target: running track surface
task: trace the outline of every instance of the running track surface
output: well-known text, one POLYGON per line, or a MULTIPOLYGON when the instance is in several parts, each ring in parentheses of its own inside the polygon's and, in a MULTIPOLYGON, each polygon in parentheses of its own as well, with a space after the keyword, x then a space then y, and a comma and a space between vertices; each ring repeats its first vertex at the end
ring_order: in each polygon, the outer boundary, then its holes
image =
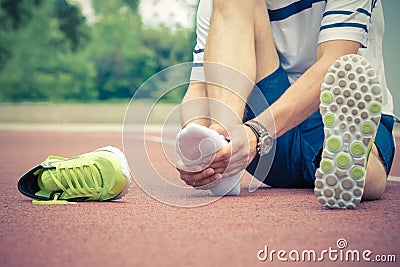
MULTIPOLYGON (((273 263, 268 259, 264 262, 257 260, 257 252, 267 246, 269 250, 302 251, 307 249, 316 251, 318 255, 329 248, 338 250, 337 239, 347 240, 347 248, 340 251, 355 250, 362 252, 367 249, 372 251, 372 259, 377 255, 396 255, 397 263, 372 263, 367 266, 399 266, 400 256, 400 217, 400 182, 390 181, 382 201, 362 202, 356 210, 341 211, 324 209, 318 205, 311 190, 262 188, 251 194, 244 189, 239 197, 226 197, 204 206, 193 208, 184 208, 163 204, 147 195, 133 182, 129 193, 123 201, 82 203, 75 205, 34 205, 17 191, 16 183, 20 175, 50 155, 70 157, 107 145, 112 145, 122 149, 122 138, 120 132, 68 132, 0 131, 0 168, 0 199, 1 203, 0 222, 0 266, 197 266, 277 266, 282 264, 274 253, 273 263)), ((366 262, 352 263, 339 260, 331 261, 326 254, 325 260, 311 266, 364 266, 366 262)), ((391 175, 400 176, 400 155, 398 151, 391 175)), ((166 163, 164 172, 176 177, 176 171, 166 163)), ((310 262, 300 262, 294 266, 310 266, 310 262)), ((157 161, 163 162, 163 155, 159 152, 157 161)), ((156 141, 149 149, 158 150, 156 141)), ((249 180, 247 176, 241 186, 245 187, 249 180)))

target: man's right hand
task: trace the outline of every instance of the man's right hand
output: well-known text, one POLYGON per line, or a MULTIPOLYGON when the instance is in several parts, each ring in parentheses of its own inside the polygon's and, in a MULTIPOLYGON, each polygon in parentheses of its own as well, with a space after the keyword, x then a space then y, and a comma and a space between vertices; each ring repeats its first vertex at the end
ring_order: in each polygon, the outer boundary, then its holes
POLYGON ((210 128, 225 136, 231 142, 215 154, 204 159, 202 166, 177 166, 181 179, 187 184, 200 189, 208 189, 206 186, 222 178, 223 176, 228 177, 243 171, 255 156, 257 152, 256 151, 257 138, 250 128, 242 124, 239 125, 229 126, 228 131, 218 125, 212 125, 210 128))

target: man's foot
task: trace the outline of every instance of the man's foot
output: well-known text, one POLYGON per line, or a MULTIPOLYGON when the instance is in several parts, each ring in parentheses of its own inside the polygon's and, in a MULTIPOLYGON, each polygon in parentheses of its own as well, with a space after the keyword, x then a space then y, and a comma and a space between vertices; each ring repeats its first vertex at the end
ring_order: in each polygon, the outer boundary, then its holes
POLYGON ((69 201, 102 201, 120 199, 128 192, 131 178, 126 159, 122 152, 117 148, 108 146, 86 154, 71 158, 64 158, 55 156, 51 156, 38 166, 35 167, 22 176, 18 182, 18 188, 21 193, 38 201, 34 203, 43 204, 55 203, 53 204, 66 203, 65 200, 69 201), (56 200, 64 200, 60 202, 56 200))
POLYGON ((320 165, 316 172, 315 188, 314 192, 320 204, 329 208, 354 209, 361 200, 364 190, 367 162, 374 140, 376 131, 380 121, 382 96, 380 86, 375 72, 368 62, 362 57, 358 55, 346 55, 337 60, 330 68, 322 85, 320 98, 321 102, 320 109, 324 125, 325 140, 320 165))
MULTIPOLYGON (((186 127, 179 132, 176 139, 176 150, 185 166, 197 165, 201 165, 204 158, 205 158, 214 154, 228 144, 228 143, 224 137, 215 131, 204 126, 192 123, 189 123, 186 127)), ((214 184, 205 187, 211 190, 214 194, 219 196, 230 195, 240 195, 240 173, 230 177, 224 177, 214 184)))

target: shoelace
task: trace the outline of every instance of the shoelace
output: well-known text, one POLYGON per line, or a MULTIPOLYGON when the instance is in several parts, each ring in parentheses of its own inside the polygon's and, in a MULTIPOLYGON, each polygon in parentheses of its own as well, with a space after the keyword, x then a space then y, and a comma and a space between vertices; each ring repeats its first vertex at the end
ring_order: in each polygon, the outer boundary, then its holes
POLYGON ((53 197, 53 199, 49 200, 35 200, 37 199, 32 200, 32 204, 37 205, 55 205, 60 204, 64 205, 69 204, 77 204, 77 202, 73 202, 65 200, 59 200, 58 198, 60 197, 61 193, 55 193, 53 197))
MULTIPOLYGON (((101 178, 93 162, 89 161, 83 162, 80 158, 80 165, 71 165, 71 162, 67 162, 69 163, 62 162, 57 165, 55 170, 49 170, 50 175, 53 181, 62 191, 71 196, 77 196, 98 194, 101 192, 101 188, 99 184, 101 178), (62 181, 66 182, 67 186, 63 185, 62 181)), ((58 159, 57 157, 53 157, 50 159, 58 159)))

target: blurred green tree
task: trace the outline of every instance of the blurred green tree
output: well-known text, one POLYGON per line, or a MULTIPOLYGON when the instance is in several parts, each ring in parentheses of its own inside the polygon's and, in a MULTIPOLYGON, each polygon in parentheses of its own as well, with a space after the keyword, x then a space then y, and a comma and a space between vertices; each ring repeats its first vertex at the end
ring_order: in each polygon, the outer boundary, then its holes
POLYGON ((11 57, 11 52, 10 47, 7 46, 6 38, 6 34, 14 30, 18 29, 21 25, 25 25, 32 17, 32 11, 35 7, 39 5, 40 1, 27 1, 23 2, 23 0, 1 0, 0 5, 0 32, 2 37, 0 40, 0 70, 11 57))
MULTIPOLYGON (((96 14, 96 21, 93 27, 93 33, 91 45, 89 49, 96 67, 96 80, 95 84, 100 99, 119 98, 131 97, 145 80, 159 71, 167 67, 186 61, 190 61, 192 56, 193 42, 190 41, 192 34, 192 30, 180 29, 174 31, 169 28, 161 27, 156 29, 146 28, 142 23, 138 10, 138 2, 124 0, 108 1, 94 0, 93 4, 96 14), (125 5, 128 1, 131 5, 125 5)), ((151 97, 152 91, 141 95, 151 97)), ((160 88, 154 88, 155 91, 160 88)))
POLYGON ((96 18, 92 28, 92 40, 88 48, 88 52, 90 55, 90 60, 94 63, 96 71, 95 86, 100 100, 115 98, 127 98, 131 96, 138 84, 142 82, 144 77, 154 69, 147 57, 150 52, 148 48, 141 46, 141 31, 142 23, 137 10, 137 5, 127 5, 124 0, 108 1, 97 0, 93 2, 96 18))
MULTIPOLYGON (((0 101, 56 101, 66 99, 81 98, 92 99, 98 97, 90 85, 94 72, 90 63, 83 61, 75 52, 80 45, 82 33, 88 31, 82 17, 75 16, 75 33, 65 31, 63 20, 69 16, 61 15, 62 3, 66 4, 65 0, 49 1, 38 1, 18 0, 14 6, 5 1, 1 3, 0 17, 6 26, 0 29, 0 33, 2 37, 0 63, 0 101), (3 58, 3 50, 5 55, 3 58)), ((75 9, 72 14, 77 14, 75 9)))
MULTIPOLYGON (((41 0, 0 0, 0 37, 0 102, 27 101, 58 101, 73 100, 86 101, 130 98, 145 80, 159 71, 175 64, 190 61, 195 40, 192 30, 178 27, 173 29, 163 26, 156 28, 149 28, 143 25, 138 9, 140 0, 116 0, 112 1, 92 0, 92 6, 95 12, 93 20, 89 22, 83 17, 80 8, 66 0, 45 1, 41 0)), ((157 95, 158 90, 164 90, 175 77, 166 77, 164 81, 160 81, 156 86, 141 94, 142 98, 157 95)), ((179 101, 184 91, 169 93, 167 101, 179 101)))
POLYGON ((76 51, 80 48, 85 46, 89 40, 89 29, 86 24, 85 18, 82 14, 80 9, 75 5, 71 4, 65 0, 55 0, 54 13, 58 20, 58 24, 59 30, 63 33, 63 37, 58 44, 60 47, 65 46, 63 51, 73 50, 71 51, 76 51))

